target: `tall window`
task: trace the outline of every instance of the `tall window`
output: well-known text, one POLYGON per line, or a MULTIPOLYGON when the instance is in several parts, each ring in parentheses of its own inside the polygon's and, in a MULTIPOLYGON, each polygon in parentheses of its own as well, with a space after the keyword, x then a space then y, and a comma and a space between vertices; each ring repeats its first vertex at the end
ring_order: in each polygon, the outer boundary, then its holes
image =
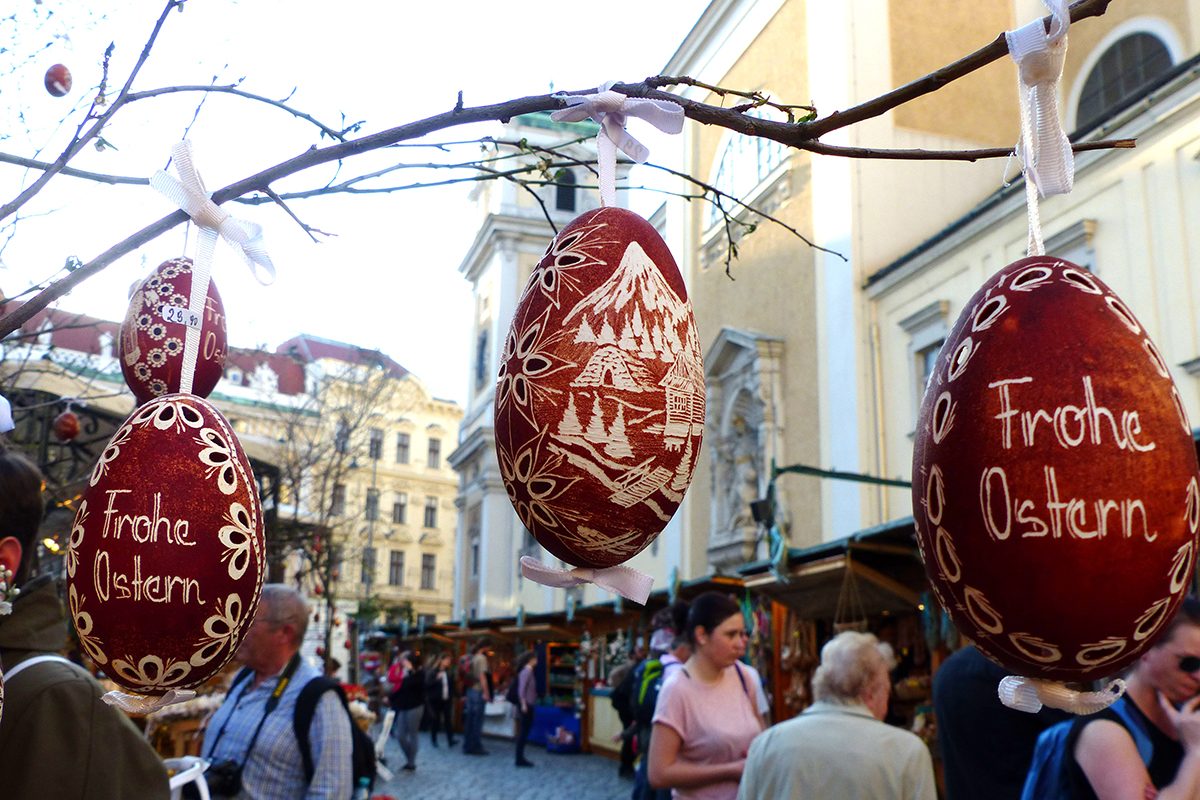
POLYGON ((408 498, 407 493, 402 492, 398 492, 392 508, 392 520, 393 524, 406 524, 408 498))
POLYGON ((441 440, 437 438, 430 438, 428 441, 427 464, 428 468, 440 468, 440 458, 441 440))
POLYGON ((379 491, 373 488, 367 489, 365 507, 365 516, 368 521, 374 521, 379 519, 379 491))
POLYGON ((403 551, 397 550, 390 551, 388 584, 392 586, 403 586, 403 580, 405 561, 405 555, 403 551))
POLYGON ((342 516, 345 512, 346 488, 344 484, 339 483, 334 485, 331 495, 330 506, 330 514, 333 516, 342 516))
POLYGON ((374 582, 374 578, 376 567, 376 549, 373 547, 364 547, 362 554, 361 581, 368 586, 374 582))
POLYGON ((396 445, 396 463, 403 464, 408 464, 410 459, 410 434, 401 432, 397 434, 396 445))
POLYGON ((438 504, 438 497, 427 496, 424 511, 424 527, 429 528, 437 528, 438 504))
POLYGON ((933 373, 936 366, 937 359, 944 341, 939 340, 915 352, 916 359, 915 372, 917 378, 916 391, 917 395, 916 400, 918 408, 923 399, 926 387, 928 386, 930 377, 933 373))
POLYGON ((342 545, 333 545, 330 550, 331 568, 334 580, 340 579, 341 570, 344 562, 344 553, 342 545))
POLYGON ((384 434, 383 430, 376 428, 371 428, 369 435, 369 457, 374 460, 378 460, 382 457, 382 453, 384 434))
POLYGON ((349 452, 350 442, 350 432, 349 423, 344 419, 339 419, 335 431, 335 448, 336 452, 344 454, 349 452))
POLYGON ((558 171, 556 179, 555 209, 562 211, 576 211, 576 192, 577 180, 574 171, 570 169, 564 168, 558 171))
POLYGON ((489 373, 488 366, 489 362, 488 341, 489 333, 486 328, 480 331, 477 342, 475 373, 475 383, 476 389, 482 388, 487 381, 489 373))
POLYGON ((1089 73, 1082 90, 1076 116, 1078 130, 1087 127, 1097 122, 1156 78, 1168 72, 1172 67, 1171 57, 1164 43, 1156 36, 1142 31, 1121 38, 1106 50, 1089 73))
POLYGON ((435 589, 436 565, 436 555, 432 554, 422 554, 421 577, 420 589, 435 589))
POLYGON ((471 539, 470 550, 470 555, 471 577, 478 577, 480 568, 480 542, 478 537, 471 539))
MULTIPOLYGON (((734 197, 748 197, 775 169, 786 158, 786 150, 782 144, 762 137, 753 137, 740 134, 729 134, 721 151, 715 177, 712 182, 720 190, 734 197)), ((710 226, 717 224, 723 218, 717 204, 711 204, 708 221, 710 226)), ((745 114, 765 119, 774 119, 774 115, 765 109, 751 109, 745 114)))

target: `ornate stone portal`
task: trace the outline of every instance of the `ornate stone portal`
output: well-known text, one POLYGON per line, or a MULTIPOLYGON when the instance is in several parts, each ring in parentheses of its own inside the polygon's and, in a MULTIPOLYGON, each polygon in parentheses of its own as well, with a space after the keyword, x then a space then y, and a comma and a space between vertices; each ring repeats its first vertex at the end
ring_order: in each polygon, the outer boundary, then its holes
MULTIPOLYGON (((766 555, 766 543, 751 512, 750 503, 767 495, 772 460, 782 464, 781 374, 782 340, 732 328, 723 328, 705 358, 708 413, 706 438, 712 466, 712 494, 708 551, 708 561, 715 569, 732 568, 766 555)), ((782 528, 786 525, 785 508, 776 506, 776 519, 782 528)))

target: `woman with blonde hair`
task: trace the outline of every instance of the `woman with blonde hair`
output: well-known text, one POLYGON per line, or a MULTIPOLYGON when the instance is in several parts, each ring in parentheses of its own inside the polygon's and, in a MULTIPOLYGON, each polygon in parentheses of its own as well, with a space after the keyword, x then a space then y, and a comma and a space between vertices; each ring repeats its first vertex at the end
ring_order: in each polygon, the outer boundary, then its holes
POLYGON ((692 648, 691 658, 664 683, 654 715, 649 755, 649 782, 655 788, 672 787, 674 800, 734 800, 751 742, 763 729, 767 705, 759 676, 754 668, 739 662, 746 652, 747 633, 740 605, 728 594, 709 592, 698 596, 689 607, 681 607, 676 629, 685 631, 692 648))

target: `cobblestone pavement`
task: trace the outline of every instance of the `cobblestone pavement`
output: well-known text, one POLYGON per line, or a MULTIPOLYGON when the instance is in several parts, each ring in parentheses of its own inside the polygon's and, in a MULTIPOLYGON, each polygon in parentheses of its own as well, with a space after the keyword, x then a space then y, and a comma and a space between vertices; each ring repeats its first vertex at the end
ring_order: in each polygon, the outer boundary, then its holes
POLYGON ((485 737, 484 746, 490 753, 485 756, 473 756, 462 753, 460 737, 453 748, 448 748, 442 738, 437 748, 431 747, 429 734, 421 732, 416 770, 412 773, 401 770, 404 758, 394 737, 388 744, 385 755, 389 766, 396 774, 390 782, 377 782, 374 795, 390 795, 399 800, 629 800, 633 781, 619 778, 617 761, 599 755, 547 753, 544 748, 531 745, 526 747, 526 757, 536 765, 532 768, 518 768, 514 766, 515 746, 512 742, 485 737))

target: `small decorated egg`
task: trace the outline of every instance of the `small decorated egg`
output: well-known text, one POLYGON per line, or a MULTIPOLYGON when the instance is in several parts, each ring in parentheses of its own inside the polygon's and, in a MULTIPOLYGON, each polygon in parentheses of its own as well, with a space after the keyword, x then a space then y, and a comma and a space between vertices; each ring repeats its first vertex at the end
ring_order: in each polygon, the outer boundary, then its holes
POLYGON ((705 414, 703 367, 693 315, 683 280, 665 243, 650 224, 629 210, 609 207, 581 214, 556 236, 533 272, 518 303, 502 354, 495 396, 495 436, 502 478, 521 522, 549 552, 571 565, 601 568, 621 564, 646 547, 665 526, 683 499, 699 457, 705 414))
POLYGON ((204 397, 210 393, 222 376, 227 349, 226 327, 223 305, 214 282, 209 283, 204 313, 193 319, 189 310, 192 276, 192 261, 186 258, 175 258, 161 264, 134 290, 120 331, 119 358, 124 378, 140 403, 170 393, 179 392, 187 330, 189 326, 199 327, 200 333, 191 393, 204 397))
POLYGON ((54 420, 52 426, 55 437, 62 442, 69 442, 74 440, 78 435, 80 431, 80 422, 78 417, 73 411, 67 410, 57 416, 54 420))
POLYGON ((68 68, 61 63, 52 65, 44 75, 44 84, 48 93, 56 97, 62 97, 69 93, 73 83, 72 76, 68 68))
POLYGON ((264 574, 263 520, 256 481, 238 439, 221 412, 196 395, 171 394, 151 401, 136 409, 111 438, 91 474, 72 526, 66 558, 69 611, 84 652, 114 681, 129 692, 148 696, 197 686, 219 671, 235 653, 256 610, 264 574))
POLYGON ((1151 645, 1175 612, 1192 579, 1200 518, 1200 486, 1190 424, 1164 359, 1130 309, 1094 273, 1052 257, 1035 257, 1020 260, 999 271, 971 298, 942 347, 921 408, 914 450, 913 505, 918 540, 933 591, 960 629, 990 658, 1023 677, 1082 682, 1115 674, 1151 645))

